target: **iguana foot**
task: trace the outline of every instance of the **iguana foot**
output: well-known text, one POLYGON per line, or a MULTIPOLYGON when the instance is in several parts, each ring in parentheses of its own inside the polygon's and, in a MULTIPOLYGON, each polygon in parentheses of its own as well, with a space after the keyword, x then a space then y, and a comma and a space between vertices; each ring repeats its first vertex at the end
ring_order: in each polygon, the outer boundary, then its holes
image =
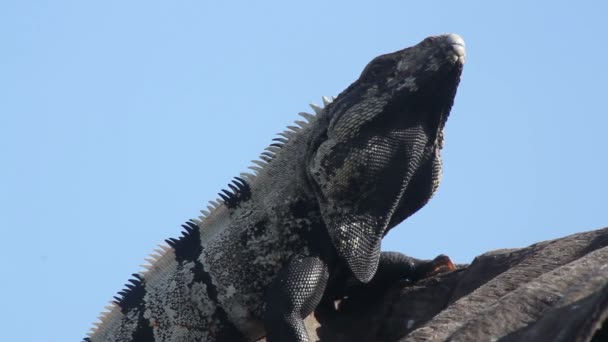
POLYGON ((416 279, 419 280, 427 278, 456 270, 456 267, 449 257, 445 255, 441 254, 432 260, 427 262, 422 263, 417 266, 416 272, 417 274, 416 279))

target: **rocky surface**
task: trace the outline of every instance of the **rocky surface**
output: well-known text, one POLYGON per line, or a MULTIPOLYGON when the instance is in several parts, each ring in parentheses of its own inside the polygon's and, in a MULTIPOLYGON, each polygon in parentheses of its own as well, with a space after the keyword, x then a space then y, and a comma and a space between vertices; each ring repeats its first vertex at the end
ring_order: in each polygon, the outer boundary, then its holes
POLYGON ((307 320, 310 335, 321 341, 398 341, 402 342, 427 341, 608 341, 608 228, 581 233, 554 240, 536 243, 526 248, 495 250, 479 256, 469 265, 462 266, 456 271, 425 279, 415 284, 405 282, 391 288, 376 298, 347 299, 339 303, 336 314, 311 316, 307 320))

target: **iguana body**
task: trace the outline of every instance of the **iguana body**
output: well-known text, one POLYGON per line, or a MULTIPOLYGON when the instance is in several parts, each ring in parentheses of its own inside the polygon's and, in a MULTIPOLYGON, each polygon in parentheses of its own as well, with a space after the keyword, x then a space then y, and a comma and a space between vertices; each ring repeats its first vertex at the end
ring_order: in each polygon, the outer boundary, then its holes
POLYGON ((264 152, 253 168, 257 174, 244 174, 228 186, 232 189, 221 194, 222 201, 212 202, 201 218, 187 223, 182 238, 169 240, 152 258, 145 272, 136 276, 113 304, 87 339, 91 341, 252 341, 266 335, 269 341, 308 341, 302 320, 315 309, 322 299, 331 300, 344 295, 343 286, 356 280, 367 284, 378 271, 377 279, 389 274, 414 278, 422 263, 399 254, 380 254, 380 241, 387 231, 422 207, 430 198, 439 184, 441 169, 440 153, 444 125, 452 105, 464 61, 464 42, 456 34, 427 38, 416 46, 378 57, 369 64, 358 79, 334 100, 324 99, 325 108, 314 107, 316 115, 302 113, 308 122, 297 122, 300 127, 291 127, 264 152))

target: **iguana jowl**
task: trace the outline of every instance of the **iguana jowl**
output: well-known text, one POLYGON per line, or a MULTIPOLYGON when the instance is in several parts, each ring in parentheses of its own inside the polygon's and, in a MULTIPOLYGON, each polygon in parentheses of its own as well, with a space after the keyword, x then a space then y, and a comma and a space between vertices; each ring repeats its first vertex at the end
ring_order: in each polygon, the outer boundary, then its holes
POLYGON ((440 152, 443 140, 443 129, 454 100, 465 57, 464 41, 455 34, 428 37, 413 47, 377 57, 369 63, 357 80, 332 101, 324 97, 325 108, 313 106, 316 115, 301 113, 307 122, 298 121, 271 144, 255 163, 255 174, 241 174, 220 195, 222 201, 214 201, 199 219, 186 222, 182 237, 168 240, 152 257, 143 273, 136 274, 85 340, 93 341, 253 341, 266 335, 269 341, 308 341, 302 320, 323 300, 330 300, 345 295, 342 290, 347 283, 368 283, 373 278, 414 278, 427 263, 396 253, 380 253, 381 240, 387 231, 421 208, 431 197, 439 185, 441 169, 440 152))

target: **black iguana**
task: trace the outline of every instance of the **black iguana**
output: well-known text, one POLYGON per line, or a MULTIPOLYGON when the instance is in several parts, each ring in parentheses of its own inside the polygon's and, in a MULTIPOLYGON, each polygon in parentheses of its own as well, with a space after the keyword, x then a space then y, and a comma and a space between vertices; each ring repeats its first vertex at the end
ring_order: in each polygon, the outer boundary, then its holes
POLYGON ((375 58, 366 67, 358 79, 334 99, 324 98, 324 108, 313 106, 316 115, 300 113, 305 119, 281 134, 266 150, 252 168, 256 174, 242 174, 220 194, 221 200, 213 201, 202 216, 185 224, 182 237, 167 240, 148 261, 145 272, 136 275, 102 316, 85 341, 253 341, 264 336, 270 341, 309 341, 303 321, 320 303, 344 296, 343 287, 348 283, 368 283, 371 279, 412 278, 431 263, 407 257, 401 254, 380 252, 381 240, 387 231, 421 208, 432 196, 440 183, 443 129, 454 100, 465 58, 464 41, 457 34, 428 37, 415 46, 375 58))

